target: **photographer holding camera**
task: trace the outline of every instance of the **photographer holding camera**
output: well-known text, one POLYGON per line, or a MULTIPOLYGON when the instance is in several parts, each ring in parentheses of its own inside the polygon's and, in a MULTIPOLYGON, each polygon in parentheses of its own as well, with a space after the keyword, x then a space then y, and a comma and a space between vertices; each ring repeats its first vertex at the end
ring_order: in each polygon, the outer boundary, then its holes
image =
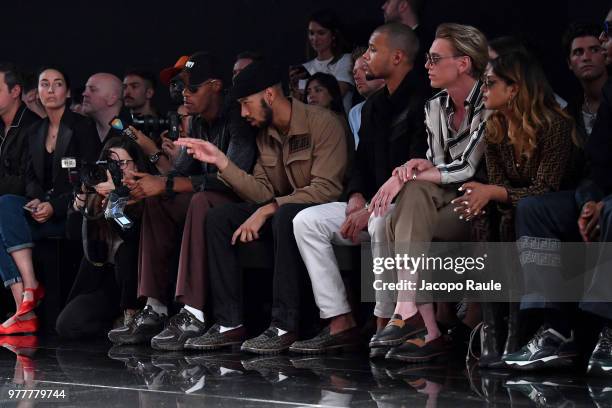
POLYGON ((104 216, 105 210, 112 194, 120 188, 113 180, 129 178, 133 171, 150 172, 152 167, 145 155, 135 142, 126 137, 113 137, 106 142, 97 166, 97 173, 106 174, 106 180, 91 187, 91 182, 97 182, 96 177, 90 177, 91 171, 81 173, 81 180, 85 188, 93 188, 96 192, 78 194, 75 199, 68 219, 67 232, 71 236, 83 239, 84 255, 66 306, 57 319, 56 330, 61 337, 73 339, 99 335, 106 332, 118 314, 123 313, 122 323, 129 322, 140 306, 137 297, 137 284, 138 250, 140 235, 140 222, 143 210, 143 202, 133 203, 125 208, 125 214, 133 224, 127 229, 120 227, 115 221, 104 216))
POLYGON ((100 144, 95 128, 91 121, 70 111, 67 106, 67 101, 70 95, 68 77, 58 69, 48 68, 40 71, 38 78, 38 95, 48 116, 31 127, 28 134, 29 154, 26 173, 26 197, 8 194, 0 196, 0 231, 2 246, 0 250, 0 275, 6 287, 10 287, 16 303, 17 313, 0 326, 0 334, 32 333, 38 331, 38 321, 33 311, 44 296, 44 290, 36 279, 32 259, 32 249, 35 241, 43 238, 64 235, 67 211, 73 194, 67 171, 61 167, 61 158, 68 156, 78 158, 84 161, 93 161, 98 155, 100 144))
MULTIPOLYGON (((207 271, 205 233, 202 226, 209 208, 225 203, 237 201, 238 197, 222 182, 217 178, 217 168, 213 165, 202 163, 189 158, 190 165, 179 171, 173 170, 163 177, 134 172, 137 180, 126 182, 134 199, 145 199, 140 247, 138 296, 147 298, 147 306, 132 323, 109 332, 108 338, 116 344, 135 344, 151 341, 153 348, 173 350, 182 349, 187 338, 204 334, 203 312, 207 271), (185 305, 181 312, 169 320, 165 331, 164 327, 168 312, 168 293, 175 292, 176 300, 185 305), (169 262, 180 247, 181 251, 176 288, 174 292, 173 265, 169 262)), ((256 159, 255 131, 240 117, 238 112, 224 110, 223 83, 212 56, 204 52, 199 52, 189 57, 182 75, 185 85, 183 93, 184 105, 190 114, 194 115, 192 135, 215 145, 245 172, 250 172, 256 159)))

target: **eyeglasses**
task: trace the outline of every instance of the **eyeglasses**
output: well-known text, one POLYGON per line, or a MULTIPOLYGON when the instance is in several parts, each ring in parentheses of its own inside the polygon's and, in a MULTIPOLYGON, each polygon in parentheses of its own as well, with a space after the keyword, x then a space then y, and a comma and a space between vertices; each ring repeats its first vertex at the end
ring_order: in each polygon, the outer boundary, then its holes
POLYGON ((126 160, 115 160, 115 161, 118 165, 120 169, 124 169, 127 168, 127 167, 130 162, 134 162, 134 160, 124 159, 126 160))
POLYGON ((464 55, 456 55, 444 56, 440 56, 436 54, 426 53, 425 56, 426 65, 429 64, 433 66, 437 65, 441 60, 451 58, 457 58, 466 56, 464 55))

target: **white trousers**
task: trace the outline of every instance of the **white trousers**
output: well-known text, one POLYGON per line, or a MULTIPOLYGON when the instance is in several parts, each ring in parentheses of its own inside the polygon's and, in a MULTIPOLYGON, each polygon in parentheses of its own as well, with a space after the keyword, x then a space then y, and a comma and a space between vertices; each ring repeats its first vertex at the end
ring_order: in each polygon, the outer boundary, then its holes
MULTIPOLYGON (((333 245, 356 246, 350 239, 343 238, 340 233, 340 229, 346 218, 345 211, 348 204, 340 201, 307 208, 298 213, 293 222, 295 238, 300 252, 309 274, 314 294, 315 301, 320 311, 320 318, 326 319, 345 314, 351 311, 347 298, 346 291, 333 249, 333 245)), ((368 225, 368 231, 362 231, 359 238, 361 242, 386 242, 386 218, 391 214, 391 210, 385 217, 370 217, 368 225)), ((390 308, 389 316, 392 315, 395 305, 382 305, 381 309, 390 308)))

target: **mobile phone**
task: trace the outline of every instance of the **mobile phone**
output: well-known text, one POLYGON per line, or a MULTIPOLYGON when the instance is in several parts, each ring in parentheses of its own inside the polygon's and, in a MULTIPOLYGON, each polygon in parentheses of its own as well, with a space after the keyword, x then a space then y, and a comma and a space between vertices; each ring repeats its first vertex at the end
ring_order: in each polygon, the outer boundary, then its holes
POLYGON ((23 206, 23 209, 31 213, 37 212, 36 211, 36 209, 25 206, 23 206))

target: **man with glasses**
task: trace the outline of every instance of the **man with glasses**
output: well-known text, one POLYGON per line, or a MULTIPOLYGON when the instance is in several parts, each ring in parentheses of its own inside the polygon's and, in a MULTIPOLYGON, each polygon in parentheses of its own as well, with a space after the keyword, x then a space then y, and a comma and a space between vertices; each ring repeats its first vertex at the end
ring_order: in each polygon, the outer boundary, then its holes
MULTIPOLYGON (((443 90, 425 104, 425 122, 428 140, 427 159, 413 159, 393 171, 391 178, 381 187, 372 200, 369 209, 377 217, 387 215, 392 201, 397 196, 395 208, 387 218, 387 235, 394 244, 396 254, 422 255, 410 243, 427 243, 435 239, 449 241, 466 240, 469 236, 469 224, 459 220, 452 208, 451 201, 458 196, 458 186, 476 177, 484 151, 484 126, 488 113, 484 108, 480 81, 488 61, 487 41, 484 35, 474 27, 456 24, 442 24, 437 29, 435 39, 426 56, 426 66, 432 87, 443 90)), ((418 310, 425 324, 427 334, 423 337, 408 338, 404 343, 388 352, 386 357, 409 362, 427 361, 450 350, 451 344, 447 336, 443 335, 437 323, 433 302, 417 304, 418 310)), ((400 292, 394 314, 414 307, 414 299, 400 292)), ((398 280, 413 280, 415 271, 397 270, 398 280)), ((396 324, 401 319, 392 319, 388 325, 396 324)))
MULTIPOLYGON (((204 319, 203 312, 206 289, 206 245, 203 224, 209 209, 220 204, 238 200, 237 196, 222 182, 217 178, 217 168, 213 165, 194 161, 183 152, 181 169, 174 168, 164 175, 158 176, 135 172, 136 182, 129 182, 132 196, 137 199, 145 199, 145 207, 143 216, 139 260, 139 279, 138 296, 147 299, 147 305, 131 322, 110 332, 109 339, 117 344, 133 344, 151 341, 152 348, 166 350, 181 350, 187 339, 204 334, 204 319), (175 299, 184 305, 183 309, 166 323, 168 298, 171 291, 175 293, 175 299), (174 266, 171 261, 180 247, 180 257, 176 288, 173 284, 174 266)), ((250 172, 255 161, 256 149, 252 128, 240 117, 238 111, 224 111, 223 84, 214 57, 205 52, 198 52, 189 58, 181 75, 185 87, 183 91, 184 105, 190 115, 194 115, 192 136, 213 143, 222 151, 242 170, 250 172)))

